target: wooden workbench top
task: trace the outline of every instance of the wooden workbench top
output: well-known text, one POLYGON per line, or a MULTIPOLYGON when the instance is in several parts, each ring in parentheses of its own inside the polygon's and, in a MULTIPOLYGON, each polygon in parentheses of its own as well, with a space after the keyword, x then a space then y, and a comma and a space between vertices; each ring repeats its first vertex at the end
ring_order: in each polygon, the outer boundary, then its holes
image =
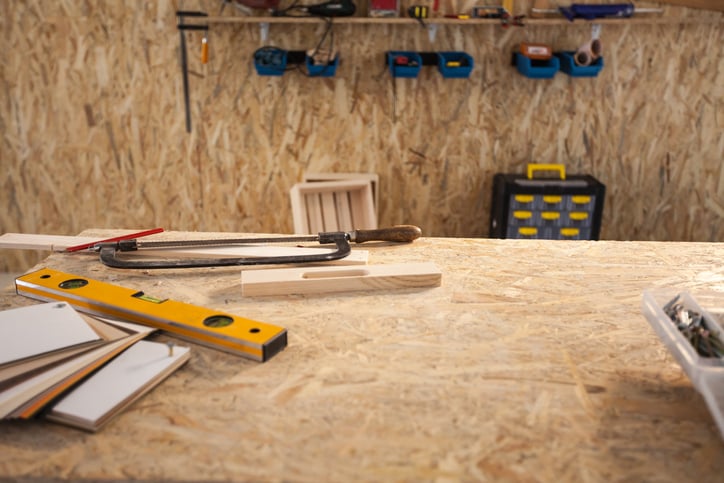
MULTIPOLYGON (((724 475, 724 444, 704 401, 650 327, 641 312, 642 291, 647 288, 720 292, 724 306, 724 245, 702 243, 525 241, 478 239, 422 238, 408 245, 368 244, 370 264, 434 261, 443 273, 441 287, 322 295, 241 298, 240 268, 134 271, 106 268, 91 254, 53 254, 36 268, 46 267, 284 326, 289 330, 289 347, 264 364, 194 345, 190 362, 95 435, 43 421, 0 422, 0 477, 56 477, 76 479, 359 481, 711 481, 724 475)), ((7 287, 0 294, 0 310, 36 303, 7 287)), ((166 237, 206 238, 214 234, 164 233, 166 237)), ((116 232, 90 229, 81 235, 111 236, 116 232)))

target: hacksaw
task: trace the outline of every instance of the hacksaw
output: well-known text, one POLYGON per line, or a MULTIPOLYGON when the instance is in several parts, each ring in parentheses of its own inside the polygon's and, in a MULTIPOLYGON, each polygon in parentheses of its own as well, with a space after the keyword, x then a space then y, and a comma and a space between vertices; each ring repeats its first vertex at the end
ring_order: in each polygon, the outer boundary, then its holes
POLYGON ((99 252, 101 262, 108 266, 115 268, 154 269, 211 267, 249 265, 289 264, 332 261, 347 257, 351 252, 350 241, 361 243, 371 241, 398 242, 411 242, 421 235, 421 228, 411 225, 398 225, 389 228, 362 230, 355 230, 348 232, 322 232, 315 235, 254 238, 160 241, 140 241, 133 239, 95 245, 92 250, 99 252), (146 249, 160 249, 176 247, 205 246, 223 246, 272 243, 302 243, 305 242, 317 242, 322 245, 331 244, 336 245, 336 250, 317 254, 263 257, 234 257, 194 259, 190 258, 154 260, 128 258, 127 254, 146 249))
POLYGON ((287 344, 287 330, 281 327, 173 300, 157 298, 140 291, 45 268, 16 278, 16 290, 18 294, 44 301, 65 301, 81 312, 134 322, 164 330, 175 335, 201 344, 262 362, 267 360, 285 348, 287 344))
MULTIPOLYGON (((215 258, 226 257, 263 257, 300 256, 325 253, 335 249, 328 246, 294 246, 278 244, 269 245, 259 244, 247 244, 243 245, 211 245, 195 247, 172 247, 155 249, 147 249, 135 252, 134 255, 158 259, 162 258, 181 257, 215 258)), ((68 253, 70 247, 82 245, 93 247, 100 242, 97 237, 15 233, 5 233, 0 236, 0 249, 42 250, 46 251, 68 253)), ((364 265, 368 263, 369 251, 356 249, 343 259, 322 262, 325 264, 364 265)), ((92 253, 87 249, 79 251, 84 256, 92 253)))

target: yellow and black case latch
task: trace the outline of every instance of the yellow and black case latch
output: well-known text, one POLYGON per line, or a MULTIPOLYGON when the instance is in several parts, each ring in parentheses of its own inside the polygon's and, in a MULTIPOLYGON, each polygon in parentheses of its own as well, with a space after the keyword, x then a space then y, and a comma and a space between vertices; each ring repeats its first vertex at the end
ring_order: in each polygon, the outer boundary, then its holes
POLYGON ((267 360, 285 348, 287 344, 287 330, 281 327, 181 302, 151 296, 139 291, 49 269, 42 269, 16 278, 17 294, 44 301, 64 300, 80 311, 100 316, 130 321, 163 330, 191 341, 262 362, 267 360))

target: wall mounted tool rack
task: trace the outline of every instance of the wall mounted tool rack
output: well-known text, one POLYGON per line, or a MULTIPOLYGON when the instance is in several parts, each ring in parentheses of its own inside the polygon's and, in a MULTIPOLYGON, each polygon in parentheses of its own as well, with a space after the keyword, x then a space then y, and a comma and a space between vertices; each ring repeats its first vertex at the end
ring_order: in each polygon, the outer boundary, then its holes
MULTIPOLYGON (((724 23, 724 19, 716 15, 705 18, 697 17, 692 18, 671 16, 659 16, 655 17, 643 15, 624 18, 600 18, 593 20, 589 20, 577 18, 570 21, 562 16, 553 18, 525 18, 525 26, 577 26, 589 24, 593 22, 601 24, 652 24, 673 25, 694 23, 699 24, 717 24, 724 23)), ((213 24, 221 25, 238 24, 259 24, 262 43, 267 40, 270 24, 317 24, 325 20, 317 17, 231 16, 209 16, 203 14, 204 29, 213 24)), ((484 25, 501 26, 501 20, 494 18, 470 18, 466 19, 437 17, 425 18, 425 26, 432 41, 439 26, 479 26, 484 25)), ((368 25, 394 25, 422 27, 417 19, 406 17, 369 17, 354 16, 350 17, 336 17, 332 20, 335 24, 368 25)), ((194 18, 188 18, 189 22, 193 22, 194 18)))
POLYGON ((513 52, 511 63, 521 74, 529 78, 538 79, 552 79, 558 72, 562 72, 572 77, 596 77, 600 72, 604 65, 604 60, 603 56, 599 57, 588 66, 580 66, 576 64, 573 59, 575 52, 571 51, 560 51, 554 53, 550 59, 544 61, 540 60, 533 60, 517 52, 513 52))
POLYGON ((468 78, 474 66, 474 59, 468 54, 461 51, 431 52, 397 51, 389 51, 385 53, 385 64, 389 67, 392 77, 414 78, 418 75, 422 66, 436 66, 444 78, 468 78), (402 58, 406 60, 403 64, 396 63, 398 58, 402 58))
MULTIPOLYGON (((724 21, 721 17, 714 15, 706 18, 696 17, 692 18, 667 16, 660 16, 654 17, 648 16, 621 18, 601 18, 593 20, 576 19, 570 21, 561 16, 560 18, 525 18, 525 26, 574 26, 587 25, 591 23, 608 24, 652 24, 673 25, 694 23, 699 24, 720 24, 724 21)), ((316 17, 284 17, 262 16, 206 16, 202 19, 196 19, 199 23, 203 22, 204 25, 255 24, 259 25, 262 32, 267 31, 270 24, 317 24, 324 20, 316 17)), ((367 25, 371 24, 382 25, 394 25, 422 27, 417 19, 404 17, 394 17, 390 18, 378 17, 337 17, 332 20, 336 24, 367 25)), ((501 26, 501 19, 478 18, 460 19, 431 17, 425 19, 425 25, 430 26, 480 26, 484 25, 501 26)), ((188 18, 189 23, 194 22, 194 19, 188 18)))
POLYGON ((305 65, 308 77, 333 77, 339 64, 339 54, 326 64, 315 64, 306 51, 298 50, 294 50, 290 51, 273 47, 263 47, 254 53, 254 66, 258 75, 267 76, 281 76, 293 65, 305 65), (269 49, 274 52, 271 56, 279 56, 271 62, 263 53, 264 49, 269 49), (262 55, 259 54, 261 50, 262 55))
POLYGON ((290 51, 274 48, 284 54, 283 61, 279 62, 277 66, 269 66, 259 62, 255 58, 255 67, 259 75, 271 75, 275 76, 279 75, 283 75, 289 65, 299 65, 305 63, 306 54, 305 51, 290 51))
MULTIPOLYGON (((181 61, 184 80, 184 90, 187 132, 191 132, 190 106, 188 88, 188 72, 185 33, 186 30, 208 30, 210 25, 226 25, 255 24, 259 25, 262 42, 267 40, 270 24, 292 24, 299 25, 308 24, 317 25, 325 19, 314 17, 235 16, 210 16, 204 12, 194 11, 176 11, 181 42, 181 61)), ((604 24, 680 25, 685 24, 723 24, 724 20, 721 16, 713 15, 705 18, 697 17, 690 18, 677 16, 647 16, 620 18, 601 18, 593 20, 575 19, 570 21, 563 17, 557 18, 525 18, 525 26, 547 26, 556 27, 590 25, 591 23, 604 24)), ((501 27, 501 19, 479 18, 460 19, 454 18, 439 18, 434 17, 425 19, 425 27, 432 42, 439 26, 480 26, 487 25, 501 27)), ((388 18, 352 16, 354 17, 338 17, 333 19, 334 24, 363 25, 393 25, 422 27, 417 19, 401 17, 388 18)))

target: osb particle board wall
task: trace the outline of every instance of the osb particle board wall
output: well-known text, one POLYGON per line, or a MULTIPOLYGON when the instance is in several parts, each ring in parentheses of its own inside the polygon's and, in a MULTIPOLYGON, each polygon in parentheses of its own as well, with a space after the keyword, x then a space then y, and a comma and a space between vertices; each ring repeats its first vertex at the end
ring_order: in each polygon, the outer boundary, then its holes
MULTIPOLYGON (((292 232, 292 221, 288 190, 306 171, 375 172, 380 176, 380 224, 410 223, 421 226, 425 235, 479 237, 487 234, 492 174, 499 172, 522 172, 528 162, 563 162, 571 173, 591 173, 608 186, 601 238, 724 241, 723 109, 724 105, 724 41, 721 24, 605 25, 602 32, 606 67, 597 79, 572 79, 561 73, 549 81, 525 79, 510 66, 510 53, 522 39, 549 43, 557 49, 573 49, 590 35, 589 25, 542 26, 504 29, 496 25, 440 27, 432 44, 425 30, 413 25, 336 25, 333 36, 342 60, 336 78, 318 79, 291 72, 277 78, 257 76, 251 63, 252 52, 262 44, 257 25, 217 25, 209 31, 210 62, 199 63, 200 32, 188 33, 193 130, 186 134, 175 10, 181 8, 218 13, 219 1, 171 2, 20 2, 1 0, 0 31, 5 48, 0 70, 1 184, 0 232, 73 234, 90 227, 261 232, 292 232), (383 62, 385 50, 466 50, 477 62, 470 80, 444 80, 433 67, 425 67, 418 80, 391 80, 383 62)), ((267 43, 295 51, 313 47, 323 30, 322 25, 271 25, 267 43)), ((5 252, 0 256, 0 270, 18 270, 34 262, 36 254, 5 252)), ((665 6, 666 14, 708 19, 721 13, 665 6)), ((527 10, 526 2, 516 2, 521 13, 527 10)))

